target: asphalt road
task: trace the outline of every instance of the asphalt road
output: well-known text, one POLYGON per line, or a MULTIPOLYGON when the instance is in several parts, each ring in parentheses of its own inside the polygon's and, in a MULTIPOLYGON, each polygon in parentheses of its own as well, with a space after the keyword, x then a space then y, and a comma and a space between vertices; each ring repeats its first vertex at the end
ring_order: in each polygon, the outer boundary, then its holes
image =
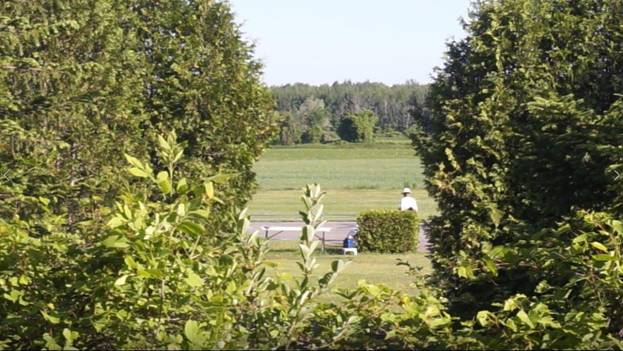
MULTIPOLYGON (((323 227, 331 228, 325 235, 325 240, 330 243, 335 245, 340 244, 346 237, 351 230, 356 228, 356 222, 352 221, 329 221, 323 227)), ((258 231, 262 237, 266 234, 265 227, 295 227, 300 228, 303 226, 303 222, 283 221, 273 221, 271 222, 252 222, 250 228, 251 231, 258 231)), ((270 236, 272 240, 298 240, 301 234, 300 230, 296 231, 269 231, 268 235, 270 236)), ((428 252, 428 242, 424 227, 425 226, 420 226, 418 247, 417 251, 425 253, 428 252)))

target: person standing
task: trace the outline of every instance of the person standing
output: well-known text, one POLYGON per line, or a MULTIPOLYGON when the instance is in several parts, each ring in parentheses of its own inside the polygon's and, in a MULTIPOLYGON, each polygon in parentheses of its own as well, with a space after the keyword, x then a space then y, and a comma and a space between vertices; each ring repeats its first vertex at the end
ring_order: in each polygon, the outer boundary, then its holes
POLYGON ((418 208, 416 200, 411 196, 411 189, 407 187, 405 188, 404 188, 402 192, 403 198, 401 199, 400 206, 400 210, 403 211, 413 211, 417 212, 418 208))

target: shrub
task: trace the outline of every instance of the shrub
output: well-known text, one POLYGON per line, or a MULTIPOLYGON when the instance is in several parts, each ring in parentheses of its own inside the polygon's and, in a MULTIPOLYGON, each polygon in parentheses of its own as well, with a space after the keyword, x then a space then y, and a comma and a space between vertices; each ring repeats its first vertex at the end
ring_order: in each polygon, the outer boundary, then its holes
POLYGON ((326 143, 324 144, 339 142, 337 141, 341 141, 341 140, 337 133, 333 131, 328 131, 324 132, 321 138, 321 143, 326 143))
MULTIPOLYGON (((315 298, 325 293, 347 262, 334 261, 330 270, 316 279, 316 259, 312 256, 319 243, 314 233, 322 223, 322 199, 325 194, 318 186, 308 186, 303 196, 305 211, 300 213, 305 224, 300 244, 302 278, 285 282, 267 275, 264 261, 267 245, 255 234, 248 231, 249 222, 244 212, 232 219, 235 223, 234 231, 214 230, 208 226, 210 217, 221 215, 213 204, 222 202, 220 189, 225 176, 221 174, 202 179, 185 178, 178 169, 186 161, 182 147, 172 132, 167 138, 160 137, 157 162, 148 162, 126 155, 130 167, 120 173, 133 180, 114 206, 97 208, 97 213, 105 213, 105 229, 98 231, 86 226, 78 235, 62 231, 64 219, 49 212, 47 198, 21 197, 32 213, 28 218, 0 216, 0 321, 0 349, 55 349, 68 348, 121 349, 154 348, 189 349, 262 349, 275 346, 283 348, 301 343, 316 304, 315 298)), ((9 204, 0 201, 0 209, 5 211, 9 204)))
POLYGON ((358 243, 359 248, 363 251, 369 251, 390 253, 407 252, 416 249, 419 229, 417 213, 411 212, 406 212, 395 210, 389 211, 370 211, 362 213, 357 219, 358 226, 359 226, 358 243))

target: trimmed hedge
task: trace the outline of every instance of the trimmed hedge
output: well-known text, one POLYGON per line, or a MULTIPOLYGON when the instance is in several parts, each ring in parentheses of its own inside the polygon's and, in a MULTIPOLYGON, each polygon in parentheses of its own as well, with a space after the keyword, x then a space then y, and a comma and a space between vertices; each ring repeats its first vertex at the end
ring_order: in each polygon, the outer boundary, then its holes
POLYGON ((419 228, 419 221, 416 213, 409 211, 387 210, 374 210, 361 213, 357 219, 357 223, 359 227, 359 232, 357 237, 358 247, 360 251, 367 251, 389 253, 397 253, 413 251, 417 247, 419 228))

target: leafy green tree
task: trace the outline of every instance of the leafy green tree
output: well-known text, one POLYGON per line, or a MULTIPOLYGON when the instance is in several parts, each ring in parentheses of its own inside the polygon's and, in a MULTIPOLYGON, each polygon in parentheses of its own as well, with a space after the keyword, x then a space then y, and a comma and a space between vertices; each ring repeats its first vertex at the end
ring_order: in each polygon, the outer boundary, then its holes
POLYGON ((307 98, 299 108, 297 112, 298 117, 302 122, 304 129, 300 140, 304 143, 319 143, 321 140, 324 133, 329 127, 329 121, 327 112, 323 101, 315 98, 307 98))
POLYGON ((301 142, 302 132, 302 127, 299 120, 297 119, 293 113, 289 112, 280 113, 279 133, 278 140, 276 140, 277 143, 283 145, 290 145, 297 144, 301 142))
POLYGON ((352 113, 343 118, 338 129, 338 134, 341 139, 351 142, 364 142, 368 143, 373 141, 374 137, 374 128, 379 118, 370 110, 364 110, 357 113, 352 113))
POLYGON ((197 1, 169 0, 155 2, 147 0, 131 0, 128 6, 137 18, 134 27, 138 41, 136 51, 144 60, 146 74, 143 78, 143 87, 140 91, 145 111, 149 118, 143 127, 146 138, 155 144, 156 136, 164 131, 175 130, 182 141, 187 142, 186 152, 190 162, 185 165, 187 175, 200 175, 220 170, 236 173, 222 190, 224 196, 240 207, 246 203, 254 186, 254 175, 251 169, 253 163, 265 148, 276 130, 272 111, 273 101, 268 91, 260 82, 261 65, 253 57, 252 46, 242 40, 239 26, 235 23, 231 9, 226 2, 205 0, 197 1))
MULTIPOLYGON (((618 331, 623 323, 617 307, 620 303, 617 286, 594 288, 590 272, 579 273, 572 268, 577 257, 559 252, 559 247, 573 247, 586 223, 600 226, 591 211, 605 211, 607 216, 620 216, 619 194, 614 190, 621 188, 613 170, 621 161, 621 149, 615 147, 622 132, 620 93, 623 89, 621 1, 544 1, 536 3, 527 1, 488 1, 477 4, 466 27, 468 38, 449 44, 446 64, 437 73, 428 105, 432 112, 417 119, 421 131, 412 139, 424 163, 428 189, 438 202, 441 214, 431 221, 431 241, 433 249, 434 283, 443 288, 452 312, 465 317, 474 317, 478 310, 502 302, 518 293, 533 298, 541 296, 561 313, 590 313, 605 310, 610 331, 618 331), (546 295, 542 290, 544 285, 549 289, 546 295)), ((616 244, 605 245, 597 239, 594 254, 612 252, 616 244)))
POLYGON ((227 212, 246 203, 254 186, 254 177, 251 167, 275 132, 270 95, 259 79, 261 66, 252 58, 252 47, 244 42, 227 3, 211 1, 102 1, 85 0, 81 1, 5 1, 1 4, 0 55, 0 119, 31 136, 24 140, 7 128, 0 142, 3 174, 13 183, 21 182, 27 195, 47 195, 53 192, 50 208, 59 213, 68 213, 68 226, 73 227, 95 215, 90 211, 103 201, 112 201, 122 184, 113 170, 123 162, 123 151, 143 156, 157 142, 156 137, 163 130, 177 130, 180 138, 189 145, 186 152, 189 159, 182 171, 189 176, 199 176, 219 171, 234 174, 222 187, 223 197, 230 199, 227 212), (38 168, 28 172, 23 170, 34 163, 38 168), (32 153, 44 149, 49 152, 32 153))
POLYGON ((140 124, 145 121, 141 99, 135 94, 143 90, 140 76, 145 70, 142 59, 131 49, 136 42, 135 34, 123 29, 125 23, 133 19, 126 6, 114 1, 3 1, 0 5, 0 124, 0 172, 3 176, 2 184, 11 184, 13 190, 3 189, 5 200, 15 204, 10 215, 29 216, 26 204, 18 200, 20 196, 45 197, 50 201, 48 208, 56 214, 66 214, 66 225, 73 230, 81 222, 98 216, 92 210, 102 201, 114 197, 120 181, 113 170, 124 161, 119 155, 126 151, 140 154, 145 149, 143 144, 136 142, 141 136, 140 124))

